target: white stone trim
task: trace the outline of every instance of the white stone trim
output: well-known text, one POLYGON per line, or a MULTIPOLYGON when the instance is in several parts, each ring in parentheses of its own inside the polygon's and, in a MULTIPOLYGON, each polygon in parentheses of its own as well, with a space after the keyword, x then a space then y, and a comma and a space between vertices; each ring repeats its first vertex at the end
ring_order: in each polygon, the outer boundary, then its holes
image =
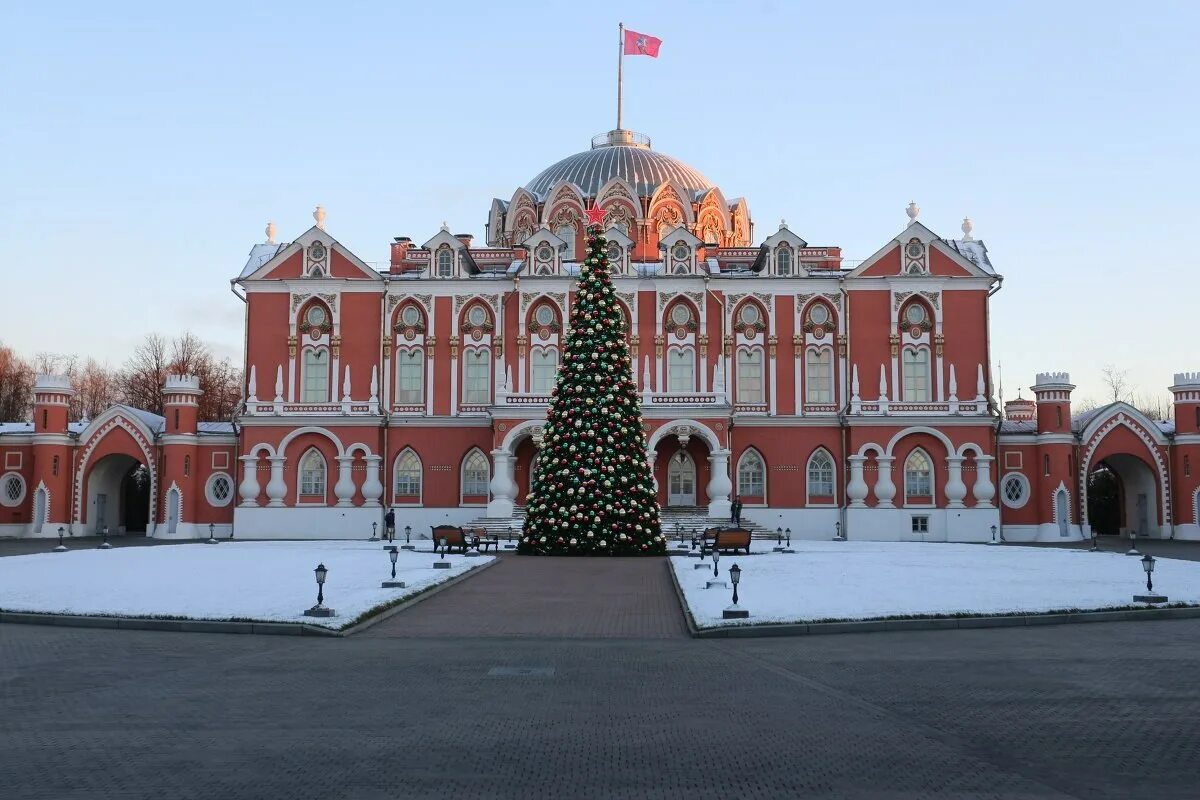
POLYGON ((838 462, 830 451, 823 445, 814 449, 805 463, 804 470, 805 492, 805 507, 824 508, 837 507, 838 485, 838 477, 839 469, 838 462), (813 461, 819 454, 824 454, 830 461, 832 468, 832 503, 813 503, 811 499, 812 495, 810 473, 813 461))
POLYGON ((753 507, 768 507, 768 479, 769 467, 766 459, 758 448, 751 445, 745 448, 739 456, 734 469, 734 476, 735 494, 739 496, 743 493, 740 483, 740 470, 743 460, 751 453, 758 458, 762 468, 762 502, 753 504, 753 507))
POLYGON ((229 473, 223 472, 215 472, 209 476, 206 482, 204 491, 206 499, 210 506, 217 508, 228 506, 233 502, 234 497, 237 492, 237 483, 229 473), (227 496, 222 502, 216 495, 214 489, 215 482, 220 478, 224 478, 228 482, 229 490, 227 496))
MULTIPOLYGON (((1159 484, 1163 527, 1169 527, 1172 523, 1170 496, 1170 475, 1162 455, 1156 444, 1165 445, 1166 440, 1156 428, 1145 424, 1148 420, 1142 413, 1124 403, 1116 403, 1110 416, 1105 416, 1104 420, 1098 419, 1089 424, 1082 439, 1086 448, 1083 457, 1079 462, 1079 473, 1078 478, 1082 497, 1087 498, 1087 481, 1094 453, 1109 432, 1119 426, 1125 426, 1142 442, 1153 459, 1159 484)), ((1081 504, 1081 524, 1088 524, 1087 503, 1081 504)))

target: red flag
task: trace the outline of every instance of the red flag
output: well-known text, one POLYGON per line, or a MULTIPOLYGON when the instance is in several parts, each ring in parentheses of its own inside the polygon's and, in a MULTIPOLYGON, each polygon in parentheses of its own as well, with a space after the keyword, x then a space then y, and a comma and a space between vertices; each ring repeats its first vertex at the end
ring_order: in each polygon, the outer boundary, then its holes
POLYGON ((625 30, 624 55, 644 55, 657 58, 662 41, 658 38, 630 30, 625 30))

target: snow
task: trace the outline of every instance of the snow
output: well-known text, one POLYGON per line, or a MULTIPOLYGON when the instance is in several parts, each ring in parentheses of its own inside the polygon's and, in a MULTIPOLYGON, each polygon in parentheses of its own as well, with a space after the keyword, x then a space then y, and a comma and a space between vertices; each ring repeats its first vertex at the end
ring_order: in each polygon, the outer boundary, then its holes
POLYGON ((407 583, 406 589, 381 589, 380 582, 390 578, 391 563, 381 542, 222 542, 218 545, 192 544, 77 550, 0 558, 0 610, 108 616, 160 616, 209 620, 248 620, 272 622, 301 622, 338 629, 346 626, 362 613, 378 605, 407 597, 491 561, 494 557, 446 556, 451 568, 437 571, 431 566, 438 557, 428 552, 400 551, 396 578, 407 583), (301 612, 315 604, 317 589, 313 570, 320 562, 328 568, 324 601, 338 613, 332 618, 307 618, 301 612))
MULTIPOLYGON (((728 569, 736 562, 742 570, 738 604, 750 611, 750 620, 721 620, 721 611, 731 604, 731 589, 704 589, 705 581, 712 579, 711 560, 707 571, 693 569, 697 558, 672 558, 672 565, 698 628, 724 625, 868 619, 907 615, 1034 613, 1068 609, 1088 610, 1132 605, 1132 594, 1145 592, 1145 575, 1139 558, 1112 553, 1029 547, 931 543, 881 542, 806 542, 793 543, 794 555, 773 554, 746 556, 723 555, 719 560, 720 579, 728 582, 728 569)), ((1200 562, 1157 558, 1153 586, 1175 602, 1200 603, 1200 562)))

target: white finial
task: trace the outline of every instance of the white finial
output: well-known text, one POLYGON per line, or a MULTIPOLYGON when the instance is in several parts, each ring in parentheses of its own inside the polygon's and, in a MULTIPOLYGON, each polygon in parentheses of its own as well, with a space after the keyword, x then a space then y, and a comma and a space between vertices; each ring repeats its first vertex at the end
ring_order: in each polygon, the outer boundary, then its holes
POLYGON ((949 391, 950 399, 952 402, 957 400, 957 383, 955 367, 952 363, 949 369, 949 391))
POLYGON ((964 217, 961 227, 963 234, 963 241, 973 241, 972 233, 973 227, 973 223, 969 217, 964 217))
POLYGON ((275 397, 274 401, 277 403, 283 403, 283 378, 282 365, 277 366, 277 371, 275 385, 275 397))
POLYGON ((781 218, 779 228, 780 230, 784 230, 788 228, 787 227, 786 219, 781 218))
POLYGON ((277 230, 276 225, 273 221, 269 221, 266 226, 265 232, 267 238, 266 243, 270 244, 274 244, 277 230))
POLYGON ((313 213, 313 217, 316 223, 316 227, 322 230, 325 230, 325 223, 326 213, 322 205, 317 205, 313 213))
POLYGON ((448 232, 449 232, 448 222, 444 220, 442 223, 441 227, 441 231, 448 232))
POLYGON ((976 401, 981 402, 985 400, 986 383, 982 365, 980 362, 977 369, 977 392, 976 401))
POLYGON ((852 396, 856 398, 859 396, 860 387, 857 364, 854 364, 852 368, 852 385, 851 383, 852 396))
POLYGON ((885 366, 881 363, 880 368, 880 377, 879 388, 880 400, 886 402, 888 398, 888 391, 885 366))
POLYGON ((350 371, 350 366, 346 365, 344 374, 343 387, 343 402, 348 402, 350 399, 351 384, 350 371))
POLYGON ((370 386, 370 399, 373 403, 378 400, 378 384, 377 367, 372 365, 372 367, 370 386))
POLYGON ((248 402, 253 403, 257 402, 256 392, 257 390, 256 365, 251 365, 249 375, 248 388, 249 396, 247 399, 248 402))
POLYGON ((917 221, 920 212, 920 208, 915 201, 911 201, 906 208, 906 212, 909 219, 910 223, 917 221))
POLYGON ((511 366, 506 366, 504 387, 506 392, 511 393, 513 384, 512 379, 512 370, 511 366))

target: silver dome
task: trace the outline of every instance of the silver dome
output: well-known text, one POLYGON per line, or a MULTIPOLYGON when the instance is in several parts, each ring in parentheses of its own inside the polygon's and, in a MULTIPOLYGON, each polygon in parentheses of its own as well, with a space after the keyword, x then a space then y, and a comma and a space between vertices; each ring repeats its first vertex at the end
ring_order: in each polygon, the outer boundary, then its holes
POLYGON ((650 149, 650 140, 643 135, 625 130, 615 130, 592 139, 592 149, 569 156, 545 169, 529 182, 525 188, 539 198, 544 198, 554 185, 564 179, 580 187, 586 196, 594 197, 603 185, 614 177, 620 177, 632 184, 638 196, 650 196, 663 184, 671 180, 676 181, 694 195, 711 188, 713 184, 698 171, 678 160, 650 149))

